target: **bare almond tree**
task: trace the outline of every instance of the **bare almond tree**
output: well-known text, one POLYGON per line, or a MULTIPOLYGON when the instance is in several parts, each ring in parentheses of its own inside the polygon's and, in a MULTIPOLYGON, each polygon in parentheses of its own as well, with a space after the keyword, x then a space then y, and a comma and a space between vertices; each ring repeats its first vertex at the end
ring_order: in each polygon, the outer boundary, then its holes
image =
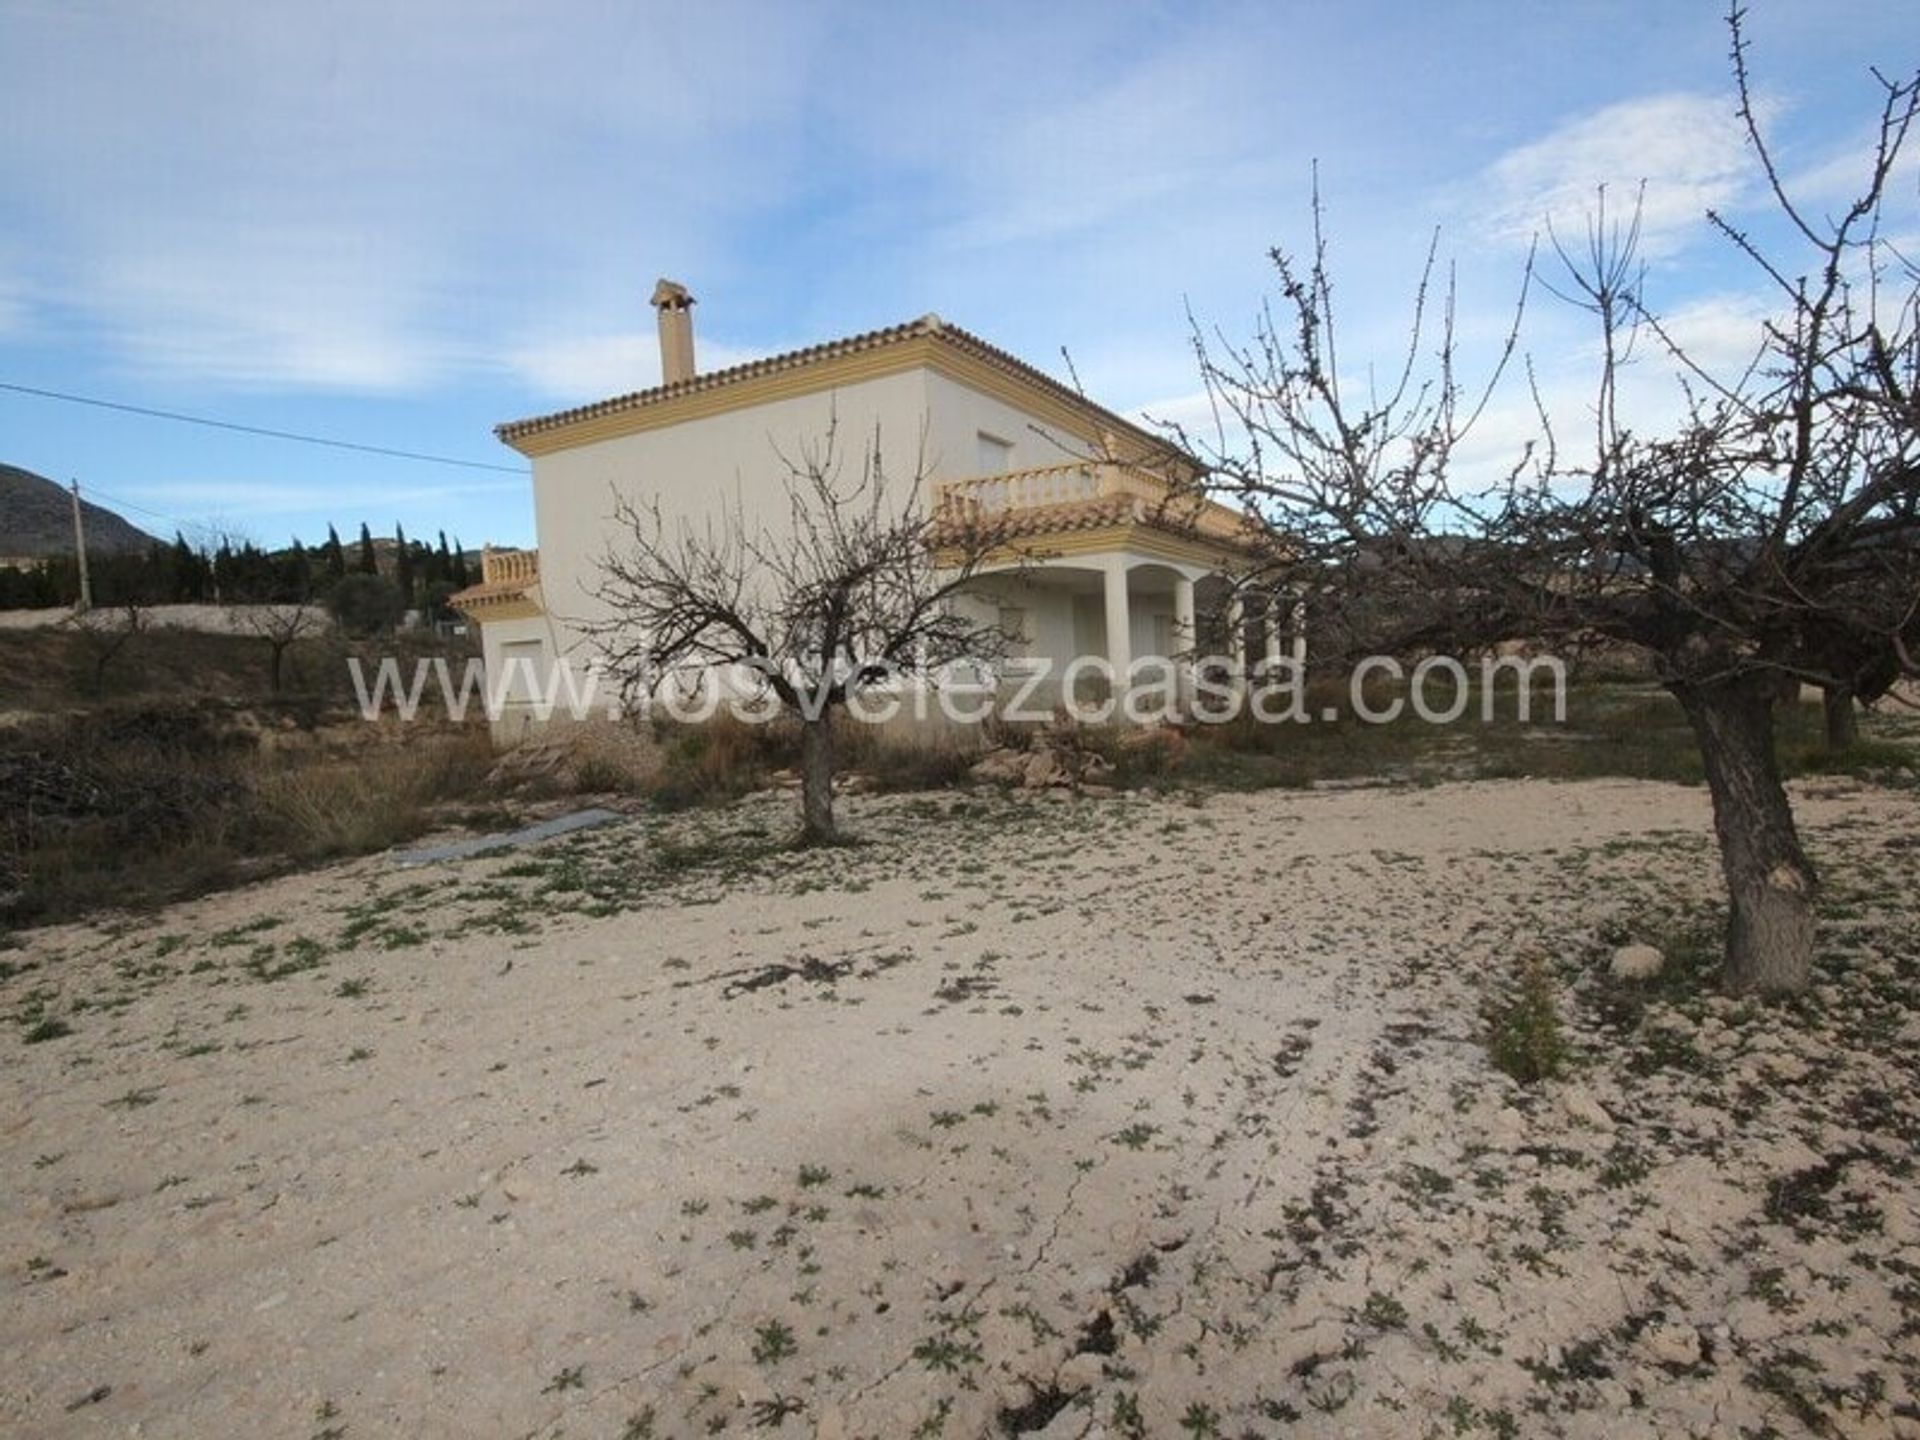
POLYGON ((739 499, 703 525, 663 518, 657 504, 616 503, 620 539, 601 561, 597 598, 607 618, 585 626, 604 664, 629 696, 650 697, 678 672, 724 677, 772 699, 779 711, 798 722, 802 739, 802 845, 838 842, 833 802, 835 716, 867 693, 908 680, 933 685, 957 666, 992 671, 1017 637, 970 615, 961 597, 987 563, 1015 564, 999 525, 972 512, 924 507, 924 465, 904 488, 890 484, 876 431, 855 465, 848 466, 831 423, 822 441, 780 460, 785 504, 772 514, 749 514, 739 499))
POLYGON ((95 699, 104 698, 109 669, 146 628, 146 611, 137 601, 129 600, 115 606, 80 610, 62 622, 76 636, 84 657, 90 690, 95 699))
POLYGON ((1432 253, 1418 289, 1409 345, 1382 384, 1346 368, 1338 352, 1331 277, 1316 194, 1312 254, 1303 262, 1275 251, 1281 298, 1244 345, 1195 332, 1200 365, 1218 417, 1210 432, 1179 436, 1214 467, 1210 483, 1260 516, 1273 540, 1267 568, 1317 613, 1320 653, 1470 649, 1522 638, 1568 647, 1599 641, 1644 652, 1687 716, 1703 757, 1730 903, 1724 981, 1734 992, 1797 992, 1810 982, 1816 874, 1798 835, 1775 757, 1774 707, 1802 681, 1869 702, 1886 695, 1920 655, 1920 270, 1885 238, 1890 178, 1920 102, 1920 75, 1893 81, 1875 71, 1880 111, 1856 196, 1831 215, 1796 200, 1755 117, 1739 8, 1729 13, 1737 107, 1774 202, 1763 234, 1708 216, 1772 298, 1746 364, 1719 370, 1692 354, 1646 300, 1639 261, 1638 207, 1609 216, 1604 191, 1580 239, 1547 234, 1561 273, 1546 286, 1591 315, 1600 343, 1588 434, 1558 436, 1534 386, 1538 437, 1498 476, 1465 472, 1459 448, 1517 350, 1512 336, 1485 386, 1467 386, 1456 373, 1450 285, 1436 285, 1432 253), (1638 429, 1619 380, 1637 347, 1667 354, 1684 384, 1684 419, 1638 429))
POLYGON ((238 606, 234 612, 241 629, 265 641, 269 648, 269 677, 271 694, 279 695, 283 688, 285 656, 298 641, 320 635, 332 627, 323 609, 309 602, 287 601, 238 606))

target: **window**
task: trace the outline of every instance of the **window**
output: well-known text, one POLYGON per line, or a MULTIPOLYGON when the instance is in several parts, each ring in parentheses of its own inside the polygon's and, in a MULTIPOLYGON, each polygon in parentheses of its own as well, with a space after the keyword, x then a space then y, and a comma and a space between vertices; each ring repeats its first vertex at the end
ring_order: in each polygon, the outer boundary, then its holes
POLYGON ((505 703, 530 703, 540 696, 546 681, 543 641, 535 639, 504 642, 500 651, 502 674, 499 682, 505 686, 505 703))
POLYGON ((984 431, 977 432, 977 460, 976 473, 980 475, 994 475, 1006 473, 1011 469, 1012 443, 984 431))
POLYGON ((1028 629, 1028 613, 1024 608, 1002 605, 999 609, 998 624, 1000 629, 1010 637, 1007 654, 1009 658, 1023 658, 1029 655, 1032 637, 1028 629))

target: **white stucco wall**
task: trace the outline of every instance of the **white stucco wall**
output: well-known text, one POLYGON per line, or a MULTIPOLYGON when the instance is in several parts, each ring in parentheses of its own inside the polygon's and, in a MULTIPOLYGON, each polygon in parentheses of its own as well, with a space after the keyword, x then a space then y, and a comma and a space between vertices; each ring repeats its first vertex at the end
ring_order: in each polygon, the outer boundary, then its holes
MULTIPOLYGON (((805 446, 822 444, 831 424, 837 424, 839 454, 853 476, 876 430, 895 497, 904 500, 916 472, 928 483, 982 473, 982 434, 1006 443, 999 468, 1018 470, 1063 464, 1086 457, 1094 447, 1004 400, 929 368, 916 369, 533 457, 534 505, 546 618, 489 624, 484 639, 489 672, 496 674, 509 642, 543 639, 550 655, 583 667, 593 652, 581 628, 605 613, 594 597, 602 558, 621 538, 611 519, 618 496, 640 505, 657 502, 668 524, 719 525, 737 502, 750 524, 784 530, 786 466, 780 455, 798 458, 805 446)), ((1104 618, 1097 571, 1135 558, 1114 554, 1069 561, 1084 573, 1070 583, 1005 575, 990 582, 994 606, 1006 604, 1024 611, 1031 653, 1063 665, 1084 650, 1104 650, 1104 618)), ((1137 580, 1129 628, 1135 657, 1164 649, 1156 615, 1172 611, 1164 575, 1137 580)), ((526 721, 516 712, 495 729, 516 733, 526 721)))
POLYGON ((750 522, 780 530, 786 511, 784 454, 797 459, 804 446, 822 444, 830 425, 837 425, 837 450, 853 476, 876 429, 891 489, 903 502, 916 472, 930 481, 978 474, 981 433, 1008 441, 1007 468, 1022 469, 1062 463, 1086 453, 1087 447, 1003 401, 924 368, 533 457, 534 506, 543 590, 561 654, 585 655, 579 626, 604 614, 594 597, 602 557, 619 536, 611 523, 617 495, 642 504, 657 501, 665 517, 701 527, 738 501, 750 522))
POLYGON ((784 529, 786 466, 781 453, 798 460, 804 446, 823 444, 831 426, 837 426, 836 449, 851 476, 858 476, 862 455, 877 429, 890 484, 903 496, 917 467, 927 408, 926 372, 912 371, 862 382, 833 392, 819 392, 584 445, 532 459, 535 513, 543 592, 565 652, 579 651, 579 622, 603 615, 593 596, 603 555, 620 538, 611 520, 618 496, 641 505, 657 503, 668 523, 719 524, 737 501, 750 523, 784 529))
MULTIPOLYGON (((563 636, 545 615, 491 621, 481 626, 482 655, 490 703, 498 702, 489 717, 491 734, 497 744, 513 744, 542 725, 535 701, 546 696, 552 662, 559 653, 563 636), (518 667, 514 675, 509 675, 504 661, 516 654, 533 662, 531 666, 518 667)), ((564 709, 567 698, 561 694, 558 698, 564 709)))
POLYGON ((1089 445, 994 396, 984 394, 937 371, 924 372, 928 421, 928 453, 933 474, 941 478, 958 478, 978 474, 978 438, 983 432, 1010 443, 1007 470, 1021 470, 1068 463, 1089 456, 1089 445))

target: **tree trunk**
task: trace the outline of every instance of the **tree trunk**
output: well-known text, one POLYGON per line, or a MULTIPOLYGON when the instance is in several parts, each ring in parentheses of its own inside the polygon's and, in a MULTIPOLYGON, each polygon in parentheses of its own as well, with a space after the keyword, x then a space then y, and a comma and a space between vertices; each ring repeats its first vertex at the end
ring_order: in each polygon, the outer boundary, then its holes
POLYGON ((802 825, 799 838, 803 845, 837 843, 839 836, 834 822, 832 785, 835 769, 834 746, 830 714, 823 713, 816 719, 804 720, 802 726, 802 825))
POLYGON ((1699 684, 1678 683, 1671 687, 1688 717, 1700 747, 1710 791, 1730 908, 1725 954, 1725 984, 1732 993, 1787 994, 1805 990, 1811 978, 1815 873, 1801 845, 1774 755, 1773 697, 1766 676, 1748 676, 1699 684))
POLYGON ((286 645, 270 643, 270 693, 277 696, 282 692, 283 672, 283 663, 286 645))
POLYGON ((1857 737, 1857 721, 1854 692, 1851 686, 1837 685, 1823 688, 1823 701, 1827 751, 1832 754, 1841 754, 1851 750, 1857 737))

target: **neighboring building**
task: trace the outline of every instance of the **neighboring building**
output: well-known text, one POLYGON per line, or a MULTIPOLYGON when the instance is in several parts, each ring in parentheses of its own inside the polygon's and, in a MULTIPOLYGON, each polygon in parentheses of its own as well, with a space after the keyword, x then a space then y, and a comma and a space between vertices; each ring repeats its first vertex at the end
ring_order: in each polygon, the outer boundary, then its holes
MULTIPOLYGON (((1137 658, 1188 653, 1209 590, 1245 564, 1251 534, 1241 514, 1183 491, 1197 463, 1161 439, 937 316, 705 374, 694 369, 690 294, 664 279, 655 290, 665 382, 652 389, 498 427, 498 436, 531 460, 538 551, 486 552, 481 583, 452 598, 480 626, 489 675, 544 676, 557 658, 583 666, 592 653, 580 627, 601 615, 594 597, 601 561, 619 538, 611 519, 617 498, 658 504, 663 514, 699 523, 736 504, 755 519, 785 513, 785 463, 836 425, 851 464, 876 433, 891 483, 923 473, 933 506, 967 503, 1006 517, 1026 559, 1016 571, 981 576, 972 603, 997 609, 1003 625, 1025 636, 1025 655, 1061 666, 1082 653, 1105 656, 1118 674, 1137 658)), ((530 695, 524 678, 503 728, 510 736, 525 728, 530 695)), ((1263 644, 1275 654, 1284 637, 1269 627, 1263 644)))

